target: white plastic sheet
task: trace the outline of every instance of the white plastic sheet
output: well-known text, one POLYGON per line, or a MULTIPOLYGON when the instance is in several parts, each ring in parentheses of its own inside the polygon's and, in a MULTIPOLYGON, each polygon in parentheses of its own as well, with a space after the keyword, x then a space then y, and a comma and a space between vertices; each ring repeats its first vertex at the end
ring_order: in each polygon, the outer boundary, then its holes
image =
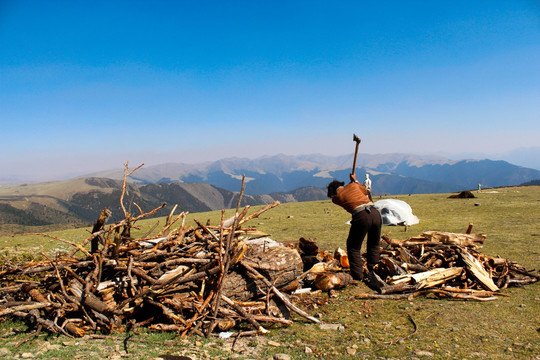
POLYGON ((393 199, 385 199, 383 200, 379 200, 374 203, 374 205, 378 210, 381 214, 382 218, 382 224, 389 226, 408 225, 406 226, 417 224, 419 223, 419 219, 412 213, 412 209, 409 204, 401 200, 393 199))

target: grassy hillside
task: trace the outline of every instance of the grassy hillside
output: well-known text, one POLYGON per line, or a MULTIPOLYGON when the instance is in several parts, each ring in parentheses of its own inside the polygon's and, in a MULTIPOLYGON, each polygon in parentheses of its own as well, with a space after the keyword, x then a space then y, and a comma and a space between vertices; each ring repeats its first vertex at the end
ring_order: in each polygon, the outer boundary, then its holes
MULTIPOLYGON (((81 227, 92 224, 105 206, 112 212, 111 220, 120 221, 124 215, 119 203, 123 184, 116 180, 101 178, 87 178, 55 182, 41 183, 26 185, 0 186, 0 236, 25 232, 35 232, 34 228, 47 225, 50 230, 54 225, 75 226, 81 227)), ((165 183, 141 185, 130 184, 123 202, 128 211, 136 211, 135 203, 148 212, 166 202, 171 209, 174 204, 181 206, 183 211, 195 212, 217 210, 235 207, 239 193, 233 192, 204 183, 178 183, 165 183)), ((243 196, 243 203, 252 205, 271 203, 275 200, 290 202, 321 199, 325 197, 325 192, 322 188, 305 187, 298 189, 292 193, 278 193, 256 196, 243 196)), ((168 210, 160 210, 155 216, 164 216, 168 210)))
POLYGON ((9 196, 33 196, 44 195, 54 197, 63 200, 69 200, 74 193, 79 193, 88 192, 94 190, 98 190, 111 192, 114 187, 121 187, 121 183, 115 180, 105 179, 90 179, 78 178, 64 181, 59 181, 38 183, 21 185, 16 185, 0 186, 0 197, 9 196))
MULTIPOLYGON (((537 314, 540 307, 539 285, 535 284, 521 288, 513 288, 502 291, 508 296, 489 302, 477 302, 442 300, 423 298, 395 301, 386 300, 368 301, 355 299, 355 294, 372 291, 362 284, 339 291, 336 299, 324 294, 303 299, 300 306, 327 323, 342 325, 341 330, 324 330, 317 325, 305 323, 299 317, 291 327, 272 329, 268 335, 237 340, 234 351, 226 350, 232 346, 232 340, 190 338, 181 339, 172 334, 155 334, 143 332, 130 338, 128 353, 123 352, 124 334, 95 338, 86 337, 75 341, 62 336, 53 338, 42 335, 17 348, 13 346, 25 336, 16 334, 13 329, 25 329, 21 323, 5 323, 0 326, 0 351, 12 358, 26 352, 36 353, 43 359, 71 359, 77 355, 84 359, 98 358, 106 353, 133 359, 148 359, 161 354, 188 355, 195 359, 211 358, 268 359, 278 353, 285 353, 296 359, 416 358, 485 359, 534 359, 540 357, 540 319, 537 314), (413 320, 418 328, 414 334, 413 320)), ((402 239, 417 235, 426 230, 464 232, 470 223, 474 223, 473 232, 488 235, 482 252, 507 258, 529 268, 540 269, 540 186, 491 189, 475 195, 476 199, 449 199, 447 194, 431 194, 393 197, 408 202, 421 222, 405 231, 403 227, 383 227, 383 233, 402 239)), ((249 224, 269 233, 276 241, 297 241, 299 237, 316 238, 321 248, 332 251, 338 246, 345 247, 349 216, 345 211, 328 201, 283 204, 267 212, 249 224)), ((40 237, 25 237, 0 237, 0 247, 4 256, 21 255, 57 249, 69 249, 68 245, 40 237)), ((71 229, 51 234, 77 242, 88 236, 88 229, 71 229)), ((190 214, 188 218, 189 225, 194 217, 204 223, 208 218, 212 224, 219 224, 220 211, 190 214)), ((158 220, 163 225, 164 218, 139 222, 141 233, 147 232, 158 220)), ((231 209, 226 215, 233 215, 231 209)))

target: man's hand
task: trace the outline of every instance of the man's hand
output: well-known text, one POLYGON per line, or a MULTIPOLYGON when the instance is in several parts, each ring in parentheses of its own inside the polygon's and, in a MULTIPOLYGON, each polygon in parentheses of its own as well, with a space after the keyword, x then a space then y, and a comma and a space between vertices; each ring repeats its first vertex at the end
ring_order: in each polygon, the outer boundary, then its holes
POLYGON ((356 174, 351 173, 350 176, 350 181, 353 182, 358 182, 356 176, 356 174))

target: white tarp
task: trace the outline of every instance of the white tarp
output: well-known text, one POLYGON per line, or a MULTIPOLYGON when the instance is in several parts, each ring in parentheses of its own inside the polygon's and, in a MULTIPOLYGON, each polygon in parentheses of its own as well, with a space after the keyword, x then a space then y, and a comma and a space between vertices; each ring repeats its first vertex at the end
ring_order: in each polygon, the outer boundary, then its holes
POLYGON ((411 225, 418 224, 419 220, 412 212, 410 205, 405 202, 401 200, 393 199, 386 199, 382 200, 379 200, 374 203, 374 205, 378 210, 381 214, 382 218, 382 225, 391 225, 395 226, 400 225, 411 225))

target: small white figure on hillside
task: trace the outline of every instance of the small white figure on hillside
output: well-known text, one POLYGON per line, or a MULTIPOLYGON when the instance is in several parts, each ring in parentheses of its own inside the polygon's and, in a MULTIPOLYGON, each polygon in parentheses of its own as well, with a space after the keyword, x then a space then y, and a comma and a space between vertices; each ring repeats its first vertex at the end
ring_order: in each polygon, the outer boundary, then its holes
POLYGON ((366 174, 365 177, 364 183, 363 183, 365 187, 368 191, 371 191, 371 179, 369 178, 369 174, 366 174))
POLYGON ((369 174, 366 173, 365 178, 363 185, 364 185, 367 191, 369 199, 372 201, 372 196, 371 185, 372 183, 370 177, 369 179, 369 174))

